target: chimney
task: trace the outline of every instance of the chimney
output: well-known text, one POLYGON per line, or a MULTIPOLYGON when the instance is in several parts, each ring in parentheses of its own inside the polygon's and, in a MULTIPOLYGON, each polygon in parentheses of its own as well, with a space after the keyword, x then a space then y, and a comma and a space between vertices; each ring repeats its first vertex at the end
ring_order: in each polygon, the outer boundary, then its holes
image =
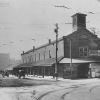
POLYGON ((33 52, 35 50, 35 46, 33 46, 33 52))
POLYGON ((24 55, 24 50, 23 53, 24 55))
POLYGON ((51 44, 51 39, 49 39, 49 44, 51 44))
POLYGON ((86 28, 86 16, 88 15, 80 13, 77 13, 73 15, 72 18, 72 24, 73 32, 78 30, 81 29, 86 28))

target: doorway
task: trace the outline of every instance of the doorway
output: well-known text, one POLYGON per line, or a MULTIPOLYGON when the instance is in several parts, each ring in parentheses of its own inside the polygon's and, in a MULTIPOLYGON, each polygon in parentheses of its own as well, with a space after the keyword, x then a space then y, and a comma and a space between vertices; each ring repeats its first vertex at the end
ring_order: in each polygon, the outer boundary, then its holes
POLYGON ((87 63, 83 64, 79 64, 77 72, 78 73, 77 77, 78 75, 78 78, 88 78, 89 66, 89 64, 87 63))

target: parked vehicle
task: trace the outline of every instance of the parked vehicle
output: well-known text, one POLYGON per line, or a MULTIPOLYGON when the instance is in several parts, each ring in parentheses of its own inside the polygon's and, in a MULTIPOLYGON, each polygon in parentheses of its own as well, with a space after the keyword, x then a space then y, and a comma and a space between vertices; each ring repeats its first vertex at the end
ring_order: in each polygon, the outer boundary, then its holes
POLYGON ((18 76, 20 80, 21 77, 25 78, 25 71, 23 70, 19 70, 19 75, 18 76))

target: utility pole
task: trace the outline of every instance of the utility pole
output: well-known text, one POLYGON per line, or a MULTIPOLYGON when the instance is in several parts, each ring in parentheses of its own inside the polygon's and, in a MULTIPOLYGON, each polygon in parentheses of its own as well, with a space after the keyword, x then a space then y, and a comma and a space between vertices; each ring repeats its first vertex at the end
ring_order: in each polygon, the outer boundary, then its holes
POLYGON ((58 30, 59 28, 57 22, 55 26, 56 26, 56 29, 54 31, 56 34, 56 57, 55 70, 55 75, 57 81, 58 73, 58 63, 57 59, 58 57, 57 53, 58 49, 58 30))
POLYGON ((70 78, 72 78, 72 42, 70 38, 69 42, 70 40, 70 61, 71 59, 70 64, 70 78))

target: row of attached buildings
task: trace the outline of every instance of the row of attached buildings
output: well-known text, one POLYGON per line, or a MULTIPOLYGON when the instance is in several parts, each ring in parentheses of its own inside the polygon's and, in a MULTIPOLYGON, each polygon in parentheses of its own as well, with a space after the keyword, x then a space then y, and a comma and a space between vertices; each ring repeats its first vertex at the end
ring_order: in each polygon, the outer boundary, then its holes
MULTIPOLYGON (((96 77, 100 77, 100 38, 96 37, 98 36, 94 34, 89 31, 86 27, 86 14, 78 13, 77 13, 72 16, 73 27, 73 31, 72 33, 68 35, 58 39, 57 44, 58 49, 57 50, 57 71, 58 77, 69 78, 81 78, 96 77)), ((18 70, 22 69, 24 70, 26 74, 38 75, 45 76, 53 76, 55 73, 56 55, 56 41, 52 41, 50 39, 48 43, 37 48, 36 49, 33 45, 33 49, 30 50, 21 54, 22 60, 22 64, 19 65, 13 68, 15 69, 12 69, 16 72, 18 72, 18 70)))

